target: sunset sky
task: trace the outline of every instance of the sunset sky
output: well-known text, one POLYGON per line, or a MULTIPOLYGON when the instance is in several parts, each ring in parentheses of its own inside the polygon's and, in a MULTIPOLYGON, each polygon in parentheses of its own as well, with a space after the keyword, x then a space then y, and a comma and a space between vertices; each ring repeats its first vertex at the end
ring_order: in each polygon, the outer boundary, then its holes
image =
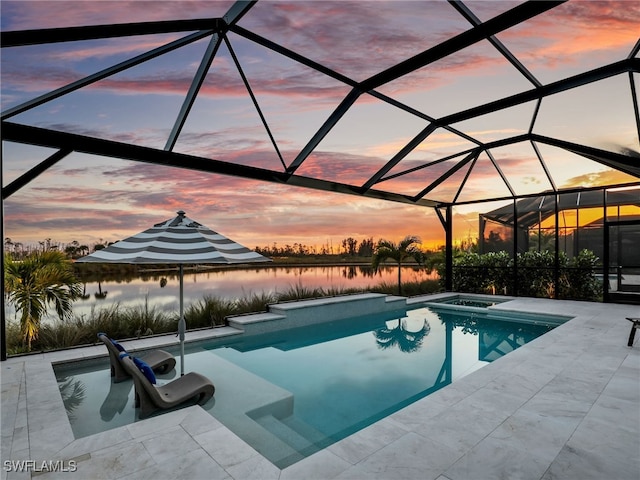
MULTIPOLYGON (((28 245, 49 238, 55 243, 113 241, 127 237, 185 210, 189 217, 249 247, 278 244, 337 245, 346 237, 397 240, 407 235, 419 235, 427 248, 445 242, 442 228, 433 209, 224 176, 73 153, 4 202, 4 236, 28 245)), ((238 24, 359 82, 470 28, 470 24, 446 1, 260 1, 238 24)), ((8 121, 137 144, 162 149, 208 42, 207 38, 18 115, 8 121)), ((640 1, 571 1, 496 36, 543 85, 629 57, 640 35, 640 1)), ((228 37, 287 164, 292 161, 351 88, 232 33, 228 37)), ((273 169, 283 169, 226 46, 220 48, 174 151, 273 169)), ((480 43, 380 87, 377 91, 436 118, 531 89, 532 85, 487 42, 480 43)), ((295 174, 361 185, 427 125, 425 121, 364 94, 295 174)), ((2 49, 1 67, 2 111, 180 37, 187 33, 9 48, 2 49)), ((617 152, 624 148, 640 151, 627 73, 552 96, 543 101, 533 130, 540 134, 617 152)), ((223 16, 232 1, 1 1, 2 31, 223 16)), ((584 158, 542 144, 541 149, 557 187, 590 186, 639 181, 584 158)), ((552 188, 529 143, 496 148, 493 154, 517 194, 526 194, 552 188)), ((535 106, 534 102, 454 125, 459 131, 485 142, 528 132, 535 106)), ((472 145, 462 137, 439 129, 389 173, 394 173, 462 151, 472 145)), ((509 194, 486 153, 477 160, 459 200, 468 201, 509 194)), ((3 142, 3 187, 52 154, 51 150, 3 142)), ((445 164, 383 182, 375 188, 416 195, 445 164)), ((490 210, 505 203, 456 207, 454 235, 458 238, 477 237, 477 212, 490 210)), ((465 1, 465 5, 483 22, 519 4, 519 1, 465 1)), ((431 200, 451 201, 466 172, 462 171, 430 193, 431 200)), ((640 88, 640 75, 634 73, 636 89, 640 88)))

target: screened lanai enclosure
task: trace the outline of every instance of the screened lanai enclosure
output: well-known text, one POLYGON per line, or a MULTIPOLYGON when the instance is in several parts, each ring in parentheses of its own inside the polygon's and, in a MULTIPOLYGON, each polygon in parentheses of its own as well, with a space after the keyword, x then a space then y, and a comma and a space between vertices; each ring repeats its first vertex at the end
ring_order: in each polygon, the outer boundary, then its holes
MULTIPOLYGON (((104 218, 107 204, 122 205, 123 189, 92 195, 91 191, 130 175, 130 185, 142 196, 151 181, 164 181, 168 189, 178 170, 194 173, 184 191, 215 194, 230 179, 246 179, 246 197, 299 189, 418 208, 434 218, 445 248, 444 286, 452 290, 455 245, 464 230, 479 232, 479 249, 508 251, 513 278, 519 273, 518 252, 541 250, 575 257, 584 247, 596 253, 604 301, 627 289, 633 302, 634 276, 638 274, 640 179, 639 49, 640 4, 623 0, 600 1, 438 0, 412 1, 221 1, 123 2, 111 1, 28 2, 2 1, 2 102, 3 234, 37 215, 41 234, 79 218, 104 218), (53 200, 53 192, 69 191, 70 178, 84 187, 73 209, 53 200), (460 217, 470 225, 458 227, 460 217)), ((304 201, 299 207, 313 225, 316 204, 304 201)), ((408 231, 421 229, 422 215, 415 214, 408 231)), ((255 217, 266 216, 259 201, 255 203, 255 217)), ((516 281, 512 293, 523 293, 516 281)), ((559 279, 557 260, 552 278, 559 279)), ((143 201, 153 204, 151 192, 143 201)))
POLYGON ((518 253, 548 251, 571 258, 586 250, 593 253, 598 260, 598 277, 603 281, 603 295, 605 300, 636 303, 640 292, 640 188, 623 188, 580 191, 555 195, 543 195, 520 199, 505 206, 479 215, 479 253, 507 251, 512 258, 517 258, 518 253))

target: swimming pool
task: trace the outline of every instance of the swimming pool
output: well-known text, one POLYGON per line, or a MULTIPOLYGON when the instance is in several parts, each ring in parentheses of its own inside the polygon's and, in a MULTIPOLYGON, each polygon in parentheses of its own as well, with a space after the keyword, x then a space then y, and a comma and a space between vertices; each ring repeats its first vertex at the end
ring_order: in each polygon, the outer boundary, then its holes
MULTIPOLYGON (((202 407, 278 467, 283 468, 377 421, 487 364, 547 332, 558 324, 557 319, 538 318, 534 325, 504 314, 494 319, 488 311, 463 312, 425 307, 395 314, 375 315, 256 335, 245 335, 186 346, 185 371, 197 371, 211 378, 216 386, 216 395, 202 407)), ((55 371, 74 434, 77 438, 135 422, 132 382, 113 384, 109 381, 108 363, 104 361, 83 365, 56 365, 55 371)), ((165 383, 176 375, 175 371, 160 378, 165 383)))

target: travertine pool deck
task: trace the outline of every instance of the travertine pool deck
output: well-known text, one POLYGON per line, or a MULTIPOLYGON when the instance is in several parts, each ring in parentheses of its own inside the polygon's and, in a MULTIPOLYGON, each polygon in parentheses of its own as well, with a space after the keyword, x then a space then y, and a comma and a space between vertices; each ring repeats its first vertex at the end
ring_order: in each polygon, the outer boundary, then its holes
MULTIPOLYGON (((281 471, 197 405, 88 437, 74 440, 51 363, 106 354, 104 345, 9 359, 1 364, 2 479, 199 479, 296 479, 417 479, 421 480, 568 479, 639 480, 640 472, 640 334, 632 348, 627 346, 631 323, 624 317, 640 317, 639 306, 520 298, 502 304, 495 308, 570 316, 575 318, 532 342, 423 399, 345 439, 281 471), (75 471, 55 472, 12 471, 9 465, 28 460, 40 462, 75 461, 75 471)), ((174 335, 127 342, 129 350, 176 343, 174 335)), ((187 333, 188 339, 232 333, 224 328, 187 333)), ((411 298, 407 303, 420 303, 434 297, 411 298)))

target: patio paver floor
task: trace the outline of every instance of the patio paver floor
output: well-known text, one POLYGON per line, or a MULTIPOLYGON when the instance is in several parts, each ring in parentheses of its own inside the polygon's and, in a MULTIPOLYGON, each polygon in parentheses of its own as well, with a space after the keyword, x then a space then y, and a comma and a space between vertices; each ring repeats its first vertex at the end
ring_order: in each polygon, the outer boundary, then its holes
MULTIPOLYGON (((530 343, 425 398, 284 470, 280 470, 197 405, 88 437, 74 439, 58 389, 51 363, 106 354, 103 345, 7 359, 1 366, 2 479, 185 479, 236 480, 375 479, 464 480, 522 479, 529 480, 597 479, 640 480, 640 339, 628 348, 629 324, 625 317, 640 316, 638 306, 519 298, 496 307, 511 310, 567 315, 575 318, 530 343), (36 463, 75 460, 76 471, 37 472, 11 471, 6 462, 32 461, 36 463)), ((129 349, 176 342, 174 336, 128 342, 129 349)), ((188 338, 226 333, 214 331, 189 332, 188 338)), ((429 297, 411 298, 411 303, 424 301, 429 297)))

